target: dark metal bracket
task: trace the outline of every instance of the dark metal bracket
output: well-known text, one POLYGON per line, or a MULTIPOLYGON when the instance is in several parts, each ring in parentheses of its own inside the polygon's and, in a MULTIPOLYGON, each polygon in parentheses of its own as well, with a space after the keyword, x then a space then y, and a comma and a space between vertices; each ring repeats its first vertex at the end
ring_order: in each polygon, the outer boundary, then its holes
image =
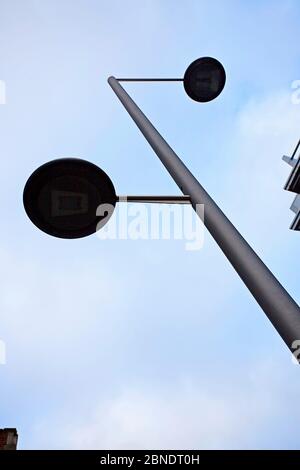
POLYGON ((171 196, 167 195, 163 196, 158 196, 152 195, 154 196, 146 195, 128 195, 126 196, 117 196, 117 202, 125 202, 148 203, 153 203, 176 204, 189 204, 191 203, 190 196, 188 195, 180 196, 171 196))
POLYGON ((183 80, 183 78, 117 78, 116 80, 120 82, 122 81, 123 82, 182 82, 183 80))

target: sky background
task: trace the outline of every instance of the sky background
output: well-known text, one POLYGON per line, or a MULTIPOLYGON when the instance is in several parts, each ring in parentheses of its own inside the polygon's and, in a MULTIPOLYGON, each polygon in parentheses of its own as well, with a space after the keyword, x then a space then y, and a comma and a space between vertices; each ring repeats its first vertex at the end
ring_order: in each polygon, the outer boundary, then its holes
POLYGON ((20 449, 107 449, 121 448, 228 449, 299 448, 299 418, 300 370, 292 361, 288 349, 208 233, 201 251, 187 251, 182 240, 101 240, 96 236, 75 240, 55 239, 39 231, 27 218, 22 205, 23 186, 32 171, 46 161, 64 156, 79 156, 100 165, 110 175, 119 194, 180 194, 178 189, 106 83, 109 75, 135 77, 182 77, 187 66, 199 56, 214 56, 222 62, 228 75, 225 89, 218 99, 203 106, 187 98, 180 83, 160 84, 126 84, 126 89, 294 298, 299 302, 299 234, 288 230, 294 215, 289 209, 294 195, 282 190, 291 169, 280 158, 291 154, 299 138, 300 105, 292 102, 292 81, 300 79, 299 1, 169 0, 120 1, 86 0, 0 0, 0 80, 6 81, 6 105, 0 105, 0 193, 2 213, 0 287, 0 339, 6 343, 6 365, 0 365, 0 427, 17 427, 20 449))

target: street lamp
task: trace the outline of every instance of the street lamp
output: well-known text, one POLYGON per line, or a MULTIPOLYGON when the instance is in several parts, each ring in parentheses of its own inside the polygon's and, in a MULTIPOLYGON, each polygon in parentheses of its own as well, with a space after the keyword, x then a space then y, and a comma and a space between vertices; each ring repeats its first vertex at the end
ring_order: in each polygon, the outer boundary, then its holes
POLYGON ((226 79, 226 74, 223 66, 217 59, 210 57, 202 57, 192 62, 185 71, 183 78, 117 78, 118 82, 183 82, 184 89, 190 98, 198 102, 208 102, 214 100, 222 91, 225 85, 226 79))
POLYGON ((23 196, 24 207, 29 218, 39 229, 52 236, 71 239, 84 237, 93 233, 107 222, 111 215, 116 204, 117 198, 113 184, 107 174, 97 166, 87 161, 76 158, 61 158, 49 162, 39 167, 30 177, 25 186, 23 196), (102 215, 96 215, 97 209, 102 203, 113 209, 102 215))
MULTIPOLYGON (((299 345, 295 342, 300 340, 300 308, 278 281, 209 195, 120 84, 120 81, 183 81, 185 90, 190 97, 199 102, 207 102, 217 97, 223 89, 226 78, 224 68, 216 59, 204 57, 195 61, 188 67, 183 78, 121 78, 109 77, 108 82, 118 98, 182 192, 184 196, 153 196, 134 196, 125 199, 139 202, 143 201, 158 202, 190 203, 200 217, 202 212, 196 210, 199 204, 204 205, 205 215, 203 222, 225 255, 285 342, 292 353, 299 345)), ((25 209, 32 221, 40 228, 50 234, 70 238, 88 235, 97 229, 97 224, 91 213, 95 208, 96 202, 112 202, 113 208, 117 201, 123 201, 122 197, 116 196, 110 179, 98 168, 98 181, 94 178, 91 184, 93 171, 97 174, 95 166, 91 164, 87 173, 82 172, 88 178, 88 183, 83 182, 69 186, 67 173, 58 188, 64 198, 64 191, 74 193, 71 198, 78 197, 78 202, 59 202, 58 211, 80 211, 84 208, 91 216, 84 219, 86 224, 80 222, 76 226, 75 219, 83 220, 83 213, 70 214, 74 220, 74 232, 64 225, 69 214, 62 212, 53 216, 62 217, 60 225, 53 223, 50 206, 57 199, 50 200, 49 191, 57 191, 55 180, 58 174, 54 172, 53 178, 42 180, 42 184, 32 176, 26 184, 24 195, 25 209), (38 197, 38 190, 42 191, 46 185, 44 192, 49 195, 46 203, 42 196, 38 197), (87 200, 83 195, 91 194, 92 205, 89 213, 87 200), (40 217, 44 217, 43 222, 38 221, 40 217), (52 227, 49 230, 49 224, 52 219, 52 227)), ((79 170, 72 175, 79 179, 82 175, 79 170)))
POLYGON ((207 102, 215 99, 222 91, 225 85, 226 78, 226 74, 222 64, 216 59, 209 57, 203 57, 192 62, 185 72, 183 81, 185 90, 189 97, 198 102, 207 102))
POLYGON ((45 163, 34 171, 26 183, 23 195, 24 208, 28 216, 35 226, 49 235, 61 238, 69 239, 82 238, 95 233, 107 223, 113 212, 117 202, 122 202, 182 204, 190 204, 190 196, 155 196, 139 195, 117 196, 112 181, 104 171, 94 164, 79 158, 61 158, 45 163), (96 209, 103 207, 101 211, 96 209))

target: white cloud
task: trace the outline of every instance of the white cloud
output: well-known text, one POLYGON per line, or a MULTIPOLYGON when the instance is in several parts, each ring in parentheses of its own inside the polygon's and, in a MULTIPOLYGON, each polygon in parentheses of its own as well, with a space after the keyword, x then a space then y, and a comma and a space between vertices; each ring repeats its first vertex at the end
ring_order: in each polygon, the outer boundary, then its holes
MULTIPOLYGON (((291 415, 297 422, 299 414, 291 403, 291 393, 284 385, 285 381, 292 380, 299 372, 296 365, 277 364, 274 360, 251 365, 243 370, 243 379, 238 374, 233 383, 228 380, 218 383, 217 377, 198 382, 188 379, 173 384, 169 383, 168 387, 139 386, 128 388, 122 387, 118 395, 110 399, 102 399, 83 416, 80 411, 67 419, 65 415, 36 423, 33 434, 33 442, 38 449, 46 446, 63 448, 82 449, 182 449, 265 448, 272 447, 272 438, 277 439, 281 436, 280 425, 284 428, 291 415), (274 426, 272 433, 265 433, 266 428, 274 426)), ((292 398, 295 399, 300 390, 298 385, 293 387, 292 398)), ((288 440, 282 438, 282 448, 289 447, 288 440)))

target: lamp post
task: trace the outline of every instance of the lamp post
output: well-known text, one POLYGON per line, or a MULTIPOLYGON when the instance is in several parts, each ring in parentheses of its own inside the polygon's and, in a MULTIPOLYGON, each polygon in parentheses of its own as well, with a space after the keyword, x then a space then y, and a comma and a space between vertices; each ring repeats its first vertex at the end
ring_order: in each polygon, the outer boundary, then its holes
MULTIPOLYGON (((124 89, 116 78, 109 76, 108 83, 120 101, 182 192, 190 197, 192 205, 195 211, 198 204, 203 204, 205 213, 204 223, 207 228, 221 249, 288 347, 293 353, 295 349, 294 342, 300 339, 300 308, 254 251, 197 180, 124 89)), ((204 58, 194 62, 187 70, 185 77, 184 88, 192 99, 201 102, 205 102, 215 98, 223 89, 225 82, 225 72, 220 63, 214 59, 204 58), (201 67, 202 63, 204 67, 203 73, 201 67)))
POLYGON ((117 196, 113 184, 107 174, 97 166, 84 160, 75 158, 62 158, 47 163, 38 168, 29 178, 24 188, 23 201, 27 215, 38 228, 50 235, 68 239, 84 237, 94 233, 108 221, 117 202, 129 201, 134 202, 149 202, 190 204, 200 217, 202 211, 197 211, 197 205, 204 205, 205 215, 203 222, 223 252, 289 348, 293 353, 296 348, 294 341, 300 340, 300 308, 286 291, 197 180, 121 85, 119 81, 182 81, 185 90, 190 98, 198 102, 207 102, 216 98, 223 90, 226 78, 223 66, 216 59, 205 57, 195 61, 188 67, 183 78, 147 79, 119 78, 109 77, 108 83, 182 192, 184 196, 117 196), (110 210, 100 215, 96 209, 103 204, 110 210))

